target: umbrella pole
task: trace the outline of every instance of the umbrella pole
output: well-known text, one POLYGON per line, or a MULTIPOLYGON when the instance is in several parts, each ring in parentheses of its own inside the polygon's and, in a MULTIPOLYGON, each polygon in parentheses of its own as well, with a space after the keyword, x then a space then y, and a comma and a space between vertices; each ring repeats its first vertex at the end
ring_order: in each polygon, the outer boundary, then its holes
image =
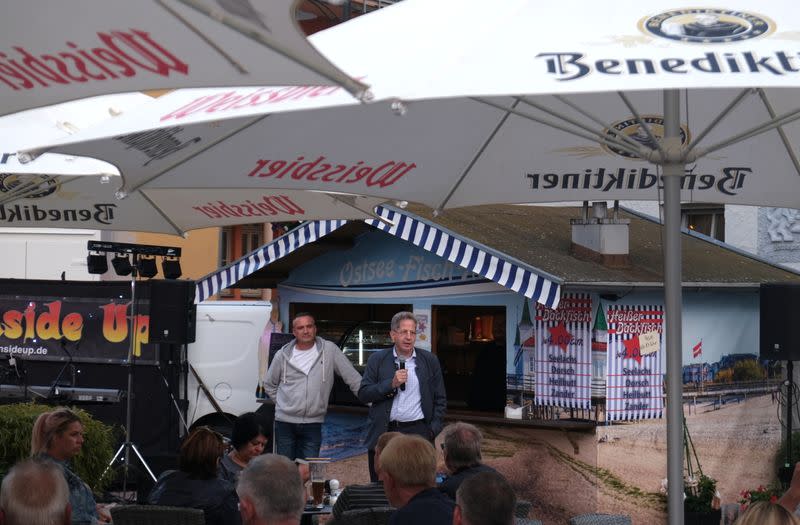
POLYGON ((684 525, 683 495, 683 419, 682 396, 682 321, 681 317, 682 287, 681 219, 680 186, 684 168, 683 164, 676 160, 680 158, 680 96, 678 90, 665 90, 664 95, 664 147, 668 157, 663 164, 664 206, 664 287, 666 324, 667 384, 667 427, 668 525, 684 525))

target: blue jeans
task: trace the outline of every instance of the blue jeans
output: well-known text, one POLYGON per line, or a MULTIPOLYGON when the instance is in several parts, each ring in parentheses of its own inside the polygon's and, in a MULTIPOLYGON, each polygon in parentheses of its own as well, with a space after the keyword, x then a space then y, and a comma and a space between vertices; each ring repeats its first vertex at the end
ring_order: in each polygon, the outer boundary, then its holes
POLYGON ((321 423, 310 423, 302 424, 277 421, 275 423, 275 439, 276 453, 287 457, 292 460, 299 458, 306 458, 319 457, 320 449, 322 440, 321 423))

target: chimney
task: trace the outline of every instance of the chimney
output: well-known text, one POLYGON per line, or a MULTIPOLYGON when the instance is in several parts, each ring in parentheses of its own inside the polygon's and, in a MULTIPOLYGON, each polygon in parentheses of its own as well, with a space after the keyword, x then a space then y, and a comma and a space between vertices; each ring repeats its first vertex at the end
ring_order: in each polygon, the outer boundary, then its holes
POLYGON ((589 201, 584 201, 582 211, 581 218, 570 220, 572 232, 571 254, 576 258, 594 261, 611 268, 624 268, 630 266, 629 249, 629 226, 630 220, 619 218, 618 200, 614 202, 614 209, 613 216, 608 216, 607 202, 603 201, 592 203, 590 211, 589 201))

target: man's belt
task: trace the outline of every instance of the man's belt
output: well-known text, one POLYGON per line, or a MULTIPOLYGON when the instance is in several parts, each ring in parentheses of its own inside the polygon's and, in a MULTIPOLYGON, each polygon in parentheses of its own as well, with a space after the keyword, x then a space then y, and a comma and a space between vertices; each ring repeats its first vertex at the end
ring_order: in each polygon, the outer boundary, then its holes
POLYGON ((388 425, 389 430, 409 427, 417 425, 421 423, 424 423, 424 419, 419 419, 412 421, 390 421, 388 425))

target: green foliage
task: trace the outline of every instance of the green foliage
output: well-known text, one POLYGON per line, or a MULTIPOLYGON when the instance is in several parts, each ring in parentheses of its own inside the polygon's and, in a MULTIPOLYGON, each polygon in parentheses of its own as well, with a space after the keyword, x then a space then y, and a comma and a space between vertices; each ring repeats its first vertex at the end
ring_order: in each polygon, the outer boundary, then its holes
POLYGON ((716 480, 705 475, 700 475, 698 482, 696 487, 686 486, 685 491, 686 497, 684 501, 684 509, 689 512, 704 513, 711 512, 714 510, 712 506, 713 499, 716 492, 716 480))
MULTIPOLYGON (((114 473, 109 469, 108 476, 102 477, 113 454, 114 435, 113 428, 92 418, 86 411, 72 407, 80 417, 84 426, 85 438, 81 453, 71 460, 71 467, 75 473, 95 491, 100 491, 108 485, 114 473)), ((4 475, 15 463, 30 456, 31 436, 33 425, 38 415, 53 409, 53 407, 34 403, 19 403, 0 406, 0 477, 4 475)))
POLYGON ((763 379, 767 376, 764 368, 757 360, 751 359, 740 361, 734 364, 733 371, 733 381, 746 381, 763 379))

